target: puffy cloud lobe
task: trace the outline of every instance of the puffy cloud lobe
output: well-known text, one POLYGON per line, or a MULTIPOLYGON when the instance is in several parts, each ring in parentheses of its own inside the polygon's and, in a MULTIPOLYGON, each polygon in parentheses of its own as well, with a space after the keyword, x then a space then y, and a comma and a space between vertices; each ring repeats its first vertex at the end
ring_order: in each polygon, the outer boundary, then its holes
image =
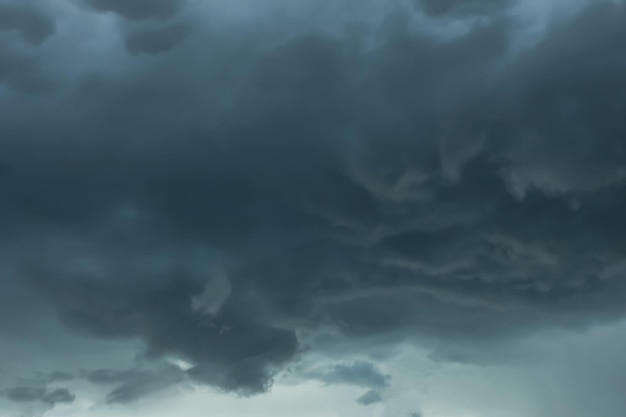
POLYGON ((159 364, 152 364, 152 366, 123 370, 104 369, 84 370, 80 371, 80 377, 93 384, 100 386, 107 387, 108 391, 106 397, 107 403, 126 404, 134 402, 141 398, 163 391, 173 386, 189 380, 188 376, 185 371, 176 366, 159 364))
POLYGON ((8 390, 5 395, 9 400, 20 403, 41 402, 51 405, 72 403, 75 399, 75 395, 65 388, 48 389, 37 387, 15 387, 8 390))
POLYGON ((107 400, 110 403, 126 404, 134 402, 140 398, 163 390, 181 382, 184 380, 184 373, 175 368, 169 368, 161 370, 137 373, 128 378, 121 384, 108 393, 107 400))
POLYGON ((94 370, 83 370, 81 373, 81 377, 95 384, 113 384, 122 383, 129 380, 143 376, 141 372, 134 370, 119 370, 99 369, 94 370))
POLYGON ((43 398, 43 401, 52 404, 65 404, 74 402, 76 396, 68 390, 64 388, 58 388, 60 389, 55 389, 48 392, 46 394, 43 398))
POLYGON ((77 397, 72 392, 65 388, 50 388, 45 386, 21 385, 6 390, 0 394, 14 404, 20 412, 20 415, 37 417, 45 415, 46 412, 58 405, 65 405, 73 403, 77 397))
MULTIPOLYGON (((84 251, 70 250, 41 259, 33 254, 35 243, 14 259, 34 259, 41 270, 28 272, 29 282, 57 308, 60 318, 72 329, 107 339, 141 338, 151 356, 177 355, 193 365, 185 377, 246 395, 267 389, 275 372, 298 356, 297 331, 331 328, 347 337, 414 335, 423 342, 432 340, 487 344, 551 327, 580 325, 623 316, 624 222, 623 143, 624 64, 614 57, 626 34, 623 9, 593 11, 513 59, 506 53, 511 29, 504 20, 472 29, 467 35, 444 41, 399 28, 382 33, 378 44, 368 49, 357 39, 307 35, 290 40, 266 53, 238 45, 239 50, 175 63, 154 62, 134 77, 85 81, 77 93, 34 125, 28 110, 1 124, 9 166, 0 186, 7 197, 0 204, 7 233, 21 238, 71 236, 84 251), (211 278, 182 254, 195 251, 222 255, 231 289, 218 311, 207 313, 192 306, 211 278), (581 42, 570 41, 586 25, 597 28, 600 15, 604 24, 581 42), (160 267, 163 257, 179 260, 183 275, 160 267), (85 255, 90 266, 77 272, 73 267, 85 255)), ((120 375, 111 401, 128 402, 153 388, 131 374, 120 375)), ((98 8, 113 8, 130 18, 160 15, 153 9, 101 1, 98 8)), ((340 367, 326 377, 373 383, 340 367)))
POLYGON ((55 371, 48 374, 41 375, 43 380, 49 383, 58 382, 64 382, 72 380, 74 378, 73 375, 67 372, 59 371, 55 371))
POLYGON ((364 406, 366 406, 382 402, 384 400, 383 399, 379 392, 378 392, 374 390, 370 390, 357 399, 358 403, 364 406))
POLYGON ((341 364, 333 366, 327 369, 315 369, 302 374, 307 378, 317 379, 328 384, 346 384, 365 387, 376 388, 383 388, 388 386, 390 377, 381 373, 373 363, 362 361, 357 361, 350 364, 341 364))
POLYGON ((451 0, 415 0, 416 6, 430 15, 437 16, 442 16, 452 14, 462 14, 469 13, 479 15, 483 15, 488 14, 495 9, 503 9, 506 4, 511 3, 506 0, 471 0, 467 1, 451 0))
POLYGON ((146 29, 133 32, 127 35, 125 42, 128 50, 134 53, 144 53, 153 55, 162 53, 170 50, 183 42, 187 34, 188 29, 183 24, 177 24, 162 28, 154 29, 146 29))
POLYGON ((184 0, 138 0, 130 2, 122 0, 86 0, 91 6, 97 10, 107 12, 112 11, 128 19, 137 20, 152 18, 161 19, 166 19, 174 16, 183 8, 184 0))
POLYGON ((53 83, 43 75, 38 61, 34 58, 5 46, 0 43, 0 85, 4 83, 19 93, 26 93, 38 95, 48 93, 53 91, 53 83))
MULTIPOLYGON (((192 310, 192 298, 203 289, 198 283, 183 276, 173 276, 151 288, 137 286, 133 287, 112 281, 101 286, 93 281, 69 280, 63 276, 55 283, 39 276, 32 276, 33 283, 59 303, 67 306, 60 313, 60 318, 71 327, 97 337, 112 338, 141 337, 148 343, 148 356, 157 357, 172 355, 180 357, 192 364, 194 368, 188 372, 196 379, 229 390, 250 394, 264 391, 270 385, 273 369, 285 363, 294 357, 298 344, 293 330, 279 328, 259 321, 249 312, 239 309, 231 311, 226 305, 218 316, 206 315, 192 310)), ((156 374, 135 371, 123 372, 99 370, 83 373, 84 378, 97 383, 122 383, 110 395, 110 402, 129 402, 150 391, 181 381, 183 373, 173 368, 168 368, 167 372, 156 374)), ((118 273, 142 273, 137 271, 118 271, 118 273)))
POLYGON ((55 22, 52 18, 41 11, 30 5, 15 3, 2 3, 0 6, 0 31, 13 30, 19 32, 22 37, 33 44, 41 44, 55 33, 56 27, 55 22))
POLYGON ((47 386, 47 385, 59 382, 66 382, 70 381, 74 379, 74 375, 70 373, 62 371, 54 371, 52 372, 37 372, 35 376, 31 378, 21 378, 20 380, 26 385, 30 384, 33 385, 42 385, 47 386))
POLYGON ((46 393, 46 390, 43 388, 27 387, 16 387, 11 389, 6 392, 6 397, 13 401, 18 402, 29 402, 42 400, 46 393))
POLYGON ((624 91, 618 85, 619 76, 615 73, 622 64, 616 60, 611 52, 626 36, 622 24, 624 17, 621 8, 615 15, 613 6, 599 5, 578 19, 568 30, 558 33, 538 47, 533 61, 522 61, 521 71, 532 78, 524 101, 513 111, 524 116, 514 124, 519 130, 519 140, 510 143, 509 157, 513 162, 503 175, 512 192, 521 198, 530 189, 538 189, 549 195, 575 195, 580 192, 591 193, 595 190, 617 188, 624 181, 623 159, 625 151, 618 138, 626 127, 616 116, 614 104, 624 99, 624 91), (560 72, 556 69, 565 63, 576 64, 576 71, 560 72), (595 135, 601 135, 603 140, 591 142, 588 138, 595 135), (566 138, 570 138, 568 152, 562 152, 566 138), (577 83, 575 92, 567 90, 577 83))

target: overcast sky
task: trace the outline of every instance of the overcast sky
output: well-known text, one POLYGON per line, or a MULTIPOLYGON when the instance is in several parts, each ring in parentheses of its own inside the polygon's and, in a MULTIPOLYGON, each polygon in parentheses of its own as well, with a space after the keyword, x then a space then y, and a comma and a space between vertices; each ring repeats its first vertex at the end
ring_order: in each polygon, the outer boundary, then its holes
POLYGON ((591 417, 626 417, 626 148, 626 3, 615 0, 0 0, 0 416, 5 417, 591 417))

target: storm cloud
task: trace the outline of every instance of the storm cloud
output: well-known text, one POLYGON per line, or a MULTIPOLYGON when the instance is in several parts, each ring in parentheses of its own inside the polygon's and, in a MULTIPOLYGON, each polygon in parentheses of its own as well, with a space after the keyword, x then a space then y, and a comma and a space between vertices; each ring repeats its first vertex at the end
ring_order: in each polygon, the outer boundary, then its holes
POLYGON ((384 374, 371 363, 363 361, 357 361, 349 364, 341 364, 332 366, 325 369, 316 369, 303 373, 308 378, 313 379, 317 379, 327 384, 347 384, 357 386, 375 388, 383 388, 388 386, 390 377, 384 374))
MULTIPOLYGON (((138 356, 151 363, 174 357, 189 365, 117 371, 98 363, 78 373, 79 379, 107 387, 109 403, 127 403, 183 381, 245 396, 267 392, 277 376, 323 339, 350 346, 407 343, 423 346, 455 346, 438 352, 440 360, 453 360, 455 349, 482 354, 461 362, 495 360, 497 347, 556 330, 586 329, 624 319, 626 228, 626 123, 621 113, 626 103, 626 64, 619 52, 626 41, 626 12, 622 5, 608 2, 579 6, 532 33, 520 14, 525 1, 409 2, 403 14, 390 6, 384 18, 336 23, 310 30, 286 12, 280 25, 246 23, 246 6, 231 12, 227 30, 164 20, 182 16, 190 22, 212 9, 179 1, 88 1, 82 2, 97 12, 115 12, 126 21, 111 23, 103 13, 84 14, 105 28, 88 39, 112 57, 97 69, 79 70, 54 59, 66 46, 54 42, 54 18, 10 3, 0 6, 0 29, 13 30, 43 50, 35 54, 11 38, 0 45, 0 82, 9 87, 0 97, 0 206, 1 284, 6 293, 25 297, 2 308, 22 312, 15 320, 36 330, 49 309, 68 334, 97 341, 139 343, 138 356), (50 61, 77 76, 47 69, 50 61)), ((366 361, 300 374, 302 378, 372 389, 357 401, 366 405, 384 400, 379 392, 393 381, 366 361)), ((15 401, 72 402, 73 393, 25 387, 5 394, 15 401)), ((2 325, 2 340, 16 331, 2 325)), ((77 3, 73 13, 86 13, 77 3)))
POLYGON ((4 394, 9 400, 20 403, 40 402, 48 404, 51 406, 58 404, 72 403, 75 399, 75 395, 68 390, 64 388, 48 389, 36 387, 15 387, 7 390, 4 394))
POLYGON ((182 9, 185 0, 138 0, 130 2, 121 0, 84 0, 96 10, 106 12, 114 12, 128 19, 135 20, 154 18, 161 20, 169 18, 173 16, 182 9))
POLYGON ((374 390, 370 390, 357 399, 357 402, 362 405, 365 406, 378 403, 382 401, 382 397, 378 392, 374 390))
POLYGON ((56 27, 55 22, 45 11, 39 10, 34 6, 26 4, 0 3, 0 31, 17 31, 26 40, 34 44, 40 44, 50 37, 55 33, 56 27))
POLYGON ((497 8, 501 8, 511 3, 506 0, 471 0, 467 1, 451 0, 414 0, 416 7, 420 8, 430 15, 439 16, 450 14, 472 14, 481 15, 488 14, 497 8))
POLYGON ((42 75, 40 66, 37 61, 27 54, 7 48, 3 48, 3 44, 0 44, 0 85, 7 85, 12 89, 18 92, 38 95, 48 93, 53 87, 52 83, 42 75))
POLYGON ((157 29, 145 29, 128 34, 125 41, 127 47, 131 52, 136 53, 158 54, 169 50, 175 47, 185 39, 188 29, 182 24, 175 25, 157 29))

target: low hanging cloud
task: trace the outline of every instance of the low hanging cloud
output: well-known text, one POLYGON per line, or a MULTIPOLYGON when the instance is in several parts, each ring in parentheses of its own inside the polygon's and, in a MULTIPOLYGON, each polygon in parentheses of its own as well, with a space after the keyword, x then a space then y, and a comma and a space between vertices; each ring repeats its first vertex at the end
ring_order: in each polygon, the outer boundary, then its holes
POLYGON ((110 404, 127 404, 135 402, 145 397, 163 392, 177 385, 191 382, 185 371, 179 367, 168 364, 166 365, 158 363, 148 367, 140 367, 123 370, 105 369, 83 370, 79 373, 79 377, 98 387, 103 388, 106 392, 106 401, 110 404))
POLYGON ((383 401, 383 397, 380 394, 380 393, 374 390, 370 390, 357 399, 358 403, 364 406, 368 406, 374 404, 379 403, 383 401))
POLYGON ((42 70, 37 60, 25 53, 7 48, 0 47, 0 85, 7 85, 15 92, 37 95, 43 95, 52 91, 54 87, 52 82, 42 74, 42 70))
POLYGON ((139 20, 153 18, 163 20, 174 16, 183 8, 184 0, 137 0, 132 2, 121 0, 84 0, 91 6, 98 11, 107 12, 114 12, 125 18, 132 20, 139 20))
POLYGON ((178 369, 171 367, 171 368, 148 372, 138 373, 127 379, 121 384, 108 393, 107 398, 108 403, 126 404, 134 402, 141 398, 151 394, 157 393, 184 381, 184 373, 178 369))
POLYGON ((512 2, 505 0, 470 0, 466 1, 452 0, 413 0, 416 6, 427 13, 427 14, 440 17, 450 14, 468 14, 466 13, 481 15, 487 14, 497 8, 504 9, 506 5, 510 5, 512 2))
POLYGON ((75 395, 65 388, 46 389, 46 388, 21 386, 8 389, 4 394, 5 397, 14 402, 21 403, 30 403, 37 402, 47 404, 51 406, 58 404, 65 404, 72 403, 75 399, 75 395))
MULTIPOLYGON (((623 108, 626 103, 625 64, 618 53, 626 40, 626 14, 621 6, 601 2, 548 27, 538 42, 525 40, 514 17, 497 12, 440 36, 395 13, 371 30, 298 32, 286 37, 261 25, 233 34, 195 33, 176 25, 128 33, 121 43, 131 51, 118 66, 130 70, 83 74, 67 92, 36 102, 21 96, 0 118, 3 173, 0 177, 3 263, 10 272, 0 277, 8 292, 25 285, 53 309, 68 331, 103 341, 141 341, 147 359, 176 357, 190 364, 189 370, 172 369, 158 376, 132 371, 89 371, 82 376, 95 384, 113 384, 109 401, 123 404, 183 380, 246 396, 268 391, 275 376, 304 353, 303 333, 334 334, 336 342, 370 340, 494 348, 500 343, 555 329, 578 329, 623 318, 626 181, 623 108), (225 287, 211 309, 197 307, 212 286, 225 287), (185 56, 164 53, 185 40, 185 56), (159 55, 158 59, 141 61, 138 53, 159 55)), ((174 17, 184 6, 179 1, 129 2, 90 0, 95 10, 113 11, 130 20, 174 17)), ((363 401, 368 403, 388 379, 364 362, 311 375, 329 383, 348 383, 374 389, 363 401)), ((20 92, 37 80, 37 65, 8 54, 0 63, 0 79, 20 92)), ((507 6, 497 2, 485 2, 494 11, 507 6)), ((445 15, 456 3, 431 12, 445 15)))
POLYGON ((8 3, 0 3, 0 34, 4 31, 16 31, 27 41, 37 45, 42 43, 55 34, 56 30, 55 20, 44 11, 37 9, 34 5, 30 5, 26 2, 21 3, 17 2, 10 2, 8 3))
POLYGON ((42 417, 49 411, 58 405, 67 405, 71 404, 75 401, 76 397, 71 391, 65 388, 50 388, 34 386, 16 386, 0 392, 0 397, 4 397, 14 404, 18 406, 21 411, 20 416, 27 417, 42 417))
POLYGON ((185 40, 188 32, 188 28, 182 24, 176 24, 167 27, 155 29, 147 29, 135 31, 127 35, 125 41, 127 47, 130 52, 137 53, 144 53, 152 55, 159 54, 170 50, 185 40))
POLYGON ((127 381, 144 376, 144 373, 136 370, 120 370, 98 369, 93 370, 84 370, 80 373, 81 377, 90 382, 95 384, 102 385, 117 384, 124 383, 127 381))
POLYGON ((383 374, 373 363, 362 361, 357 361, 349 364, 340 364, 329 367, 300 372, 302 376, 308 379, 316 379, 327 384, 344 384, 363 387, 376 388, 378 389, 387 387, 391 376, 383 374))

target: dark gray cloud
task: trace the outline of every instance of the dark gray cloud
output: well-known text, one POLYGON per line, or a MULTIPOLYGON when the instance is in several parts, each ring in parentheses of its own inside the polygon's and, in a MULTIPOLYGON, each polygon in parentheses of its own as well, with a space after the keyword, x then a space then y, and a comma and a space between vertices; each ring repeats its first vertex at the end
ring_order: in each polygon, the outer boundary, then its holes
POLYGON ((74 402, 76 396, 67 389, 63 388, 58 388, 47 392, 43 398, 44 402, 52 404, 65 404, 74 402))
POLYGON ((116 387, 107 394, 107 401, 111 403, 126 404, 131 403, 145 396, 161 391, 174 385, 182 382, 185 378, 184 372, 174 367, 152 371, 138 372, 128 375, 121 384, 116 387))
MULTIPOLYGON (((189 56, 129 63, 128 75, 89 74, 79 80, 73 93, 35 103, 21 96, 0 118, 3 173, 0 179, 0 210, 6 261, 17 272, 0 278, 6 288, 25 282, 55 309, 61 322, 76 333, 105 340, 139 340, 146 345, 145 356, 154 359, 173 355, 191 364, 191 369, 154 378, 142 373, 89 372, 83 376, 92 382, 116 384, 109 400, 124 403, 186 378, 247 396, 269 389, 274 376, 301 353, 300 332, 335 332, 337 340, 379 338, 490 347, 547 329, 583 327, 623 317, 626 186, 625 123, 620 111, 626 104, 625 65, 618 52, 626 40, 625 10, 602 4, 547 32, 543 41, 517 52, 511 50, 516 26, 507 18, 496 16, 446 40, 396 20, 380 29, 375 39, 307 32, 279 40, 256 34, 220 39, 189 34, 189 56), (208 312, 194 304, 217 279, 214 264, 220 265, 229 284, 222 304, 208 312)), ((180 2, 93 2, 94 7, 134 19, 173 16, 180 2)), ((334 368, 323 377, 378 389, 386 379, 363 364, 334 368)), ((172 26, 164 32, 138 32, 126 38, 129 49, 154 54, 173 46, 172 26)), ((13 86, 32 68, 15 58, 0 61, 0 78, 13 86)))
POLYGON ((35 44, 40 44, 52 36, 56 30, 56 25, 54 20, 49 15, 32 5, 15 2, 16 3, 0 3, 0 31, 17 31, 26 40, 35 44))
POLYGON ((47 374, 42 374, 40 375, 43 380, 49 383, 60 382, 64 382, 72 380, 74 378, 73 375, 67 372, 59 371, 55 371, 47 374))
POLYGON ((366 406, 382 402, 384 400, 383 399, 379 392, 374 390, 370 390, 357 399, 358 403, 364 406, 366 406))
POLYGON ((107 387, 108 391, 106 395, 106 399, 108 403, 119 404, 126 404, 134 402, 141 398, 157 393, 173 386, 189 380, 188 376, 185 371, 176 366, 170 365, 157 364, 151 367, 143 368, 139 367, 134 369, 120 370, 101 369, 93 370, 81 370, 80 377, 95 385, 107 387))
POLYGON ((114 12, 128 19, 137 20, 152 18, 161 19, 166 19, 174 16, 181 10, 184 4, 184 0, 137 0, 132 2, 121 0, 86 0, 87 3, 97 10, 107 12, 114 12))
POLYGON ((357 361, 350 364, 343 364, 335 365, 331 367, 322 369, 315 369, 301 374, 308 379, 316 379, 328 384, 345 384, 364 387, 375 388, 383 388, 388 386, 390 377, 384 374, 372 363, 363 361, 357 361))
POLYGON ((46 390, 44 388, 32 387, 16 387, 8 390, 5 394, 6 397, 12 401, 19 402, 24 402, 41 401, 46 394, 46 390))
POLYGON ((75 399, 75 395, 65 388, 48 389, 39 387, 15 387, 7 390, 4 394, 9 400, 20 403, 41 402, 53 406, 57 404, 63 404, 72 403, 75 399))
POLYGON ((177 24, 166 27, 154 29, 146 29, 135 31, 127 35, 125 40, 128 50, 134 53, 159 54, 170 50, 183 42, 188 32, 188 28, 182 24, 177 24))
MULTIPOLYGON (((69 326, 96 337, 109 338, 143 337, 149 344, 148 355, 156 357, 172 354, 183 358, 195 366, 192 373, 195 378, 230 390, 253 393, 265 390, 271 376, 271 367, 283 364, 294 356, 298 345, 293 330, 282 329, 259 321, 253 317, 225 306, 218 317, 199 313, 192 309, 192 297, 199 294, 202 287, 191 279, 174 274, 152 289, 130 286, 112 280, 104 288, 93 282, 86 282, 79 278, 74 280, 61 276, 56 283, 41 276, 32 276, 33 284, 53 298, 55 303, 67 306, 60 314, 60 319, 69 326)), ((136 390, 143 392, 144 386, 158 379, 149 374, 132 372, 90 371, 84 377, 94 382, 112 382, 123 381, 124 385, 112 394, 112 402, 123 402, 140 395, 136 390)), ((115 274, 133 274, 141 271, 110 271, 115 274)))
POLYGON ((99 369, 94 370, 83 370, 80 375, 86 380, 95 384, 116 384, 123 383, 130 380, 144 376, 142 372, 135 370, 119 370, 99 369))
MULTIPOLYGON (((77 397, 71 391, 66 388, 59 388, 43 386, 30 385, 19 385, 0 392, 0 397, 4 397, 18 409, 20 416, 40 417, 45 415, 47 411, 51 410, 58 405, 65 405, 73 403, 77 397)), ((3 414, 9 411, 1 404, 3 414)))
POLYGON ((416 6, 428 14, 438 17, 453 14, 468 14, 483 15, 488 14, 494 10, 503 9, 507 5, 509 5, 513 2, 506 0, 469 0, 465 1, 459 0, 414 0, 416 6))
POLYGON ((41 385, 43 386, 59 382, 65 382, 73 380, 74 376, 70 373, 61 371, 54 371, 52 372, 37 372, 35 376, 30 378, 20 378, 20 380, 26 384, 41 385))
POLYGON ((45 77, 42 73, 39 62, 34 58, 26 54, 12 48, 7 44, 0 41, 0 86, 5 84, 15 91, 23 93, 35 94, 36 95, 48 93, 53 90, 53 83, 45 77))

